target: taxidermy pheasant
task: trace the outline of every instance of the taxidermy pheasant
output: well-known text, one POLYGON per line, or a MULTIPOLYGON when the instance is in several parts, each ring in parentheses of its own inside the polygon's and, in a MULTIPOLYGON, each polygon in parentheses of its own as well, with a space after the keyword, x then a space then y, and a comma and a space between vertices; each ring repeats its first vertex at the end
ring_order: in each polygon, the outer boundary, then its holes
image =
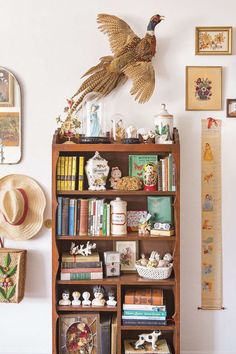
POLYGON ((118 17, 106 14, 99 14, 97 20, 100 30, 108 35, 109 41, 113 56, 105 56, 101 58, 99 64, 89 69, 82 77, 89 76, 83 83, 72 98, 73 102, 72 111, 81 109, 81 103, 85 95, 93 91, 99 93, 103 96, 107 95, 120 84, 125 82, 128 78, 132 80, 132 87, 130 92, 140 104, 149 100, 154 90, 155 84, 155 73, 151 61, 156 52, 156 38, 154 32, 155 26, 165 18, 157 14, 151 18, 147 27, 147 32, 144 38, 140 38, 135 34, 127 23, 118 17))

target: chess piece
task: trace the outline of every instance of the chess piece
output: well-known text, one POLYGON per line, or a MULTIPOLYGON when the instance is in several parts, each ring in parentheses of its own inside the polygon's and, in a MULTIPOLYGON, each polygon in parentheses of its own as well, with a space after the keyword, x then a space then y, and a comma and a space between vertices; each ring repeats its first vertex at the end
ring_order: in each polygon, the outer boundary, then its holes
POLYGON ((81 294, 79 293, 81 292, 75 291, 72 293, 73 301, 72 299, 72 304, 73 306, 77 306, 81 305, 81 301, 79 299, 81 294))
POLYGON ((59 300, 59 305, 64 306, 70 306, 71 304, 71 302, 69 298, 70 298, 70 294, 69 290, 64 290, 62 294, 62 298, 63 299, 59 300))
POLYGON ((89 306, 91 305, 91 301, 89 300, 90 298, 90 294, 87 290, 86 292, 83 292, 82 296, 84 300, 82 301, 82 305, 85 306, 89 306))

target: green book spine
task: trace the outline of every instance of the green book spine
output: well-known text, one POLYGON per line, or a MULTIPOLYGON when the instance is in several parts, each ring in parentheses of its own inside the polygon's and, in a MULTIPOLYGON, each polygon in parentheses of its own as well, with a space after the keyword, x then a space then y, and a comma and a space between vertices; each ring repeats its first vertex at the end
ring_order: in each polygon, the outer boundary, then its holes
POLYGON ((171 154, 169 154, 168 161, 168 183, 169 181, 168 190, 171 191, 172 191, 172 182, 173 166, 173 155, 171 154))
POLYGON ((150 316, 150 317, 154 316, 159 317, 163 317, 167 315, 166 311, 149 311, 133 310, 124 310, 123 313, 126 316, 150 316))
POLYGON ((103 216, 102 231, 102 235, 105 236, 107 235, 107 203, 104 203, 103 208, 103 216))

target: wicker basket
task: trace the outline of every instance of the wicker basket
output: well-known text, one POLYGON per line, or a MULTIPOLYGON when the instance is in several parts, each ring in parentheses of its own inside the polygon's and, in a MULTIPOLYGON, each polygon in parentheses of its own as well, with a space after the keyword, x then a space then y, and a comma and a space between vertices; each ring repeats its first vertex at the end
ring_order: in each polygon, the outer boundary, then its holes
POLYGON ((135 265, 138 273, 141 277, 149 279, 166 279, 170 277, 172 271, 173 265, 174 264, 169 264, 169 266, 167 267, 158 267, 156 268, 152 267, 148 267, 140 265, 141 264, 136 263, 135 265))
POLYGON ((26 257, 27 251, 23 250, 4 248, 0 248, 0 302, 11 303, 19 303, 23 299, 24 295, 25 282, 26 268, 26 257))

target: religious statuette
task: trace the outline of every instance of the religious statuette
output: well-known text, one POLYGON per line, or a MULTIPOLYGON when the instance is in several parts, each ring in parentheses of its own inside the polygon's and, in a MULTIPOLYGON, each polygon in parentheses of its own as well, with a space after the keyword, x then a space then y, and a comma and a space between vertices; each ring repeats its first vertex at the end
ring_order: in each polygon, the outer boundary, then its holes
POLYGON ((99 152, 96 151, 95 155, 87 161, 85 168, 89 186, 89 190, 97 191, 106 189, 106 181, 109 173, 109 169, 108 162, 100 156, 99 152))

